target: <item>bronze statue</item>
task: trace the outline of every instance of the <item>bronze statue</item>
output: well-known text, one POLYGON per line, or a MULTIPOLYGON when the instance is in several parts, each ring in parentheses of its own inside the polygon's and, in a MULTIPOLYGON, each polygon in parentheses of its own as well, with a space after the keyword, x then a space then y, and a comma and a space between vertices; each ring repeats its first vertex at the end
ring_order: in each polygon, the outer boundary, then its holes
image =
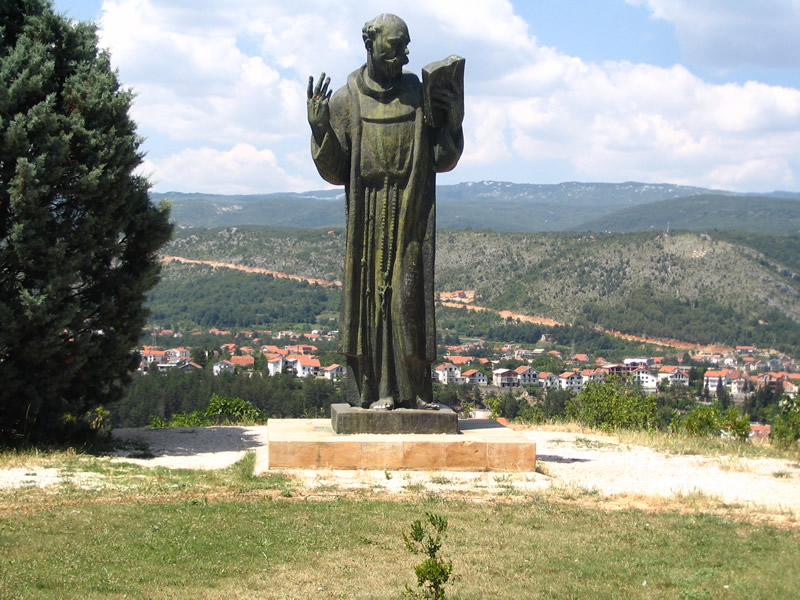
POLYGON ((315 85, 311 76, 308 85, 308 118, 312 133, 312 157, 321 176, 329 183, 346 186, 346 251, 340 324, 340 349, 347 361, 347 398, 351 405, 376 409, 412 408, 437 409, 432 397, 431 363, 436 359, 434 304, 435 174, 455 168, 463 150, 463 59, 453 57, 425 67, 422 83, 416 75, 401 70, 408 61, 409 32, 404 21, 395 15, 383 14, 366 23, 362 31, 368 62, 347 77, 347 84, 332 94, 329 90, 330 79, 323 72, 315 85))

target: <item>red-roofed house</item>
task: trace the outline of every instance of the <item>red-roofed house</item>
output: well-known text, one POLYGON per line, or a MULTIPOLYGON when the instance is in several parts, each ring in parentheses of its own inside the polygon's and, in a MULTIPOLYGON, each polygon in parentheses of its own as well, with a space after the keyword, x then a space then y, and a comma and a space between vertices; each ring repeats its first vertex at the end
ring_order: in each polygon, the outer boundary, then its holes
POLYGON ((549 372, 544 371, 539 373, 538 382, 544 389, 559 388, 559 378, 556 374, 549 372))
POLYGON ((468 384, 484 386, 488 385, 488 378, 484 372, 475 369, 471 369, 462 373, 462 377, 468 384))
POLYGON ((333 380, 340 379, 345 373, 345 368, 342 366, 337 364, 333 364, 326 367, 322 368, 322 376, 327 379, 333 380))
POLYGON ((165 351, 168 360, 173 360, 190 359, 190 350, 183 347, 168 349, 165 351))
POLYGON ((274 376, 278 374, 283 373, 285 365, 284 356, 280 354, 276 353, 267 354, 267 364, 268 372, 270 376, 274 376))
POLYGON ((604 379, 606 372, 604 369, 597 368, 599 369, 585 369, 580 371, 581 376, 583 384, 593 381, 602 382, 604 379))
POLYGON ((234 366, 244 368, 253 368, 255 360, 253 356, 245 355, 241 356, 231 356, 230 361, 234 366))
POLYGON ((449 362, 453 364, 458 366, 463 365, 470 365, 474 361, 474 357, 470 356, 464 356, 446 355, 444 358, 449 362))
POLYGON ((493 385, 500 387, 519 387, 519 379, 517 374, 514 370, 508 369, 497 369, 493 371, 493 385))
POLYGON ((286 349, 290 354, 307 355, 312 355, 316 353, 318 349, 316 346, 312 345, 302 344, 296 345, 287 345, 286 349))
POLYGON ((657 374, 658 384, 665 380, 668 385, 674 385, 689 386, 689 378, 684 368, 673 365, 664 365, 659 370, 657 374))
POLYGON ((539 373, 535 368, 523 365, 515 369, 519 381, 519 385, 534 385, 538 383, 538 379, 539 373))
POLYGON ((434 368, 435 380, 442 384, 448 384, 457 383, 457 379, 461 377, 460 369, 453 364, 448 362, 449 363, 444 363, 434 368))
POLYGON ((583 384, 583 380, 579 372, 573 372, 569 371, 562 373, 559 377, 559 386, 563 389, 568 389, 577 392, 581 390, 583 384))
POLYGON ((730 390, 731 383, 730 370, 725 369, 723 370, 707 370, 704 375, 704 387, 708 388, 709 393, 715 394, 719 386, 724 386, 730 390))
POLYGON ((320 363, 318 359, 305 355, 290 355, 285 358, 285 362, 288 368, 292 370, 296 376, 301 378, 318 375, 320 370, 320 363))
POLYGON ((167 352, 163 350, 158 350, 151 346, 144 346, 144 347, 141 353, 142 361, 145 367, 151 364, 161 364, 167 362, 168 359, 167 352))
POLYGON ((286 349, 280 348, 274 345, 263 345, 260 349, 261 352, 265 354, 278 354, 284 356, 286 356, 291 353, 286 349))

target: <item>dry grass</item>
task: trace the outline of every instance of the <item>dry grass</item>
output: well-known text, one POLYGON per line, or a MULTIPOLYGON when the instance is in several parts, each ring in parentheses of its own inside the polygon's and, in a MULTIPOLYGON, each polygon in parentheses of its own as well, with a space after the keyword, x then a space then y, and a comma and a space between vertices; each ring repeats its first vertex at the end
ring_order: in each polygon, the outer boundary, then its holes
POLYGON ((731 439, 700 437, 657 431, 645 431, 617 430, 611 433, 572 422, 555 422, 535 425, 512 423, 509 427, 521 431, 552 431, 583 434, 589 436, 596 436, 609 439, 609 443, 616 443, 625 445, 649 447, 656 450, 672 454, 687 455, 729 456, 748 458, 777 458, 800 462, 800 444, 789 448, 781 448, 773 445, 769 440, 761 439, 750 440, 743 442, 731 439))

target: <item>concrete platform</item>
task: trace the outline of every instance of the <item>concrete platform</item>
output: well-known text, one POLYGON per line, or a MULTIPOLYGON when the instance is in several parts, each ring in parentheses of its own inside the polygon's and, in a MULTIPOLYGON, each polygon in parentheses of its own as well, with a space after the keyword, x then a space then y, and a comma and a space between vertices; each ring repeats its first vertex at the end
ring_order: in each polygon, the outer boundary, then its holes
POLYGON ((492 420, 459 420, 460 434, 356 434, 350 435, 334 434, 329 419, 270 419, 268 423, 268 469, 290 468, 327 469, 392 469, 470 471, 501 471, 526 472, 535 470, 536 456, 535 442, 492 420))

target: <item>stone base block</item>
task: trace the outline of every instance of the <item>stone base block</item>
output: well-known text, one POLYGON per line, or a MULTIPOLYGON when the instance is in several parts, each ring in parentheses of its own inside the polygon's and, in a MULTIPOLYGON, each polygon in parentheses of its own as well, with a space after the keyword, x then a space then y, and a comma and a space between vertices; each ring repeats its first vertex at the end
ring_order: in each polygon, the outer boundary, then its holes
POLYGON ((464 471, 507 471, 526 472, 535 470, 536 456, 535 443, 525 436, 490 420, 468 420, 459 422, 461 431, 460 435, 433 434, 335 434, 327 419, 271 419, 268 423, 268 469, 290 468, 353 469, 398 469, 464 471))
POLYGON ((332 404, 331 409, 331 425, 334 432, 340 434, 459 434, 457 414, 448 407, 441 405, 439 410, 425 410, 399 409, 388 411, 371 410, 354 407, 347 404, 332 404))

